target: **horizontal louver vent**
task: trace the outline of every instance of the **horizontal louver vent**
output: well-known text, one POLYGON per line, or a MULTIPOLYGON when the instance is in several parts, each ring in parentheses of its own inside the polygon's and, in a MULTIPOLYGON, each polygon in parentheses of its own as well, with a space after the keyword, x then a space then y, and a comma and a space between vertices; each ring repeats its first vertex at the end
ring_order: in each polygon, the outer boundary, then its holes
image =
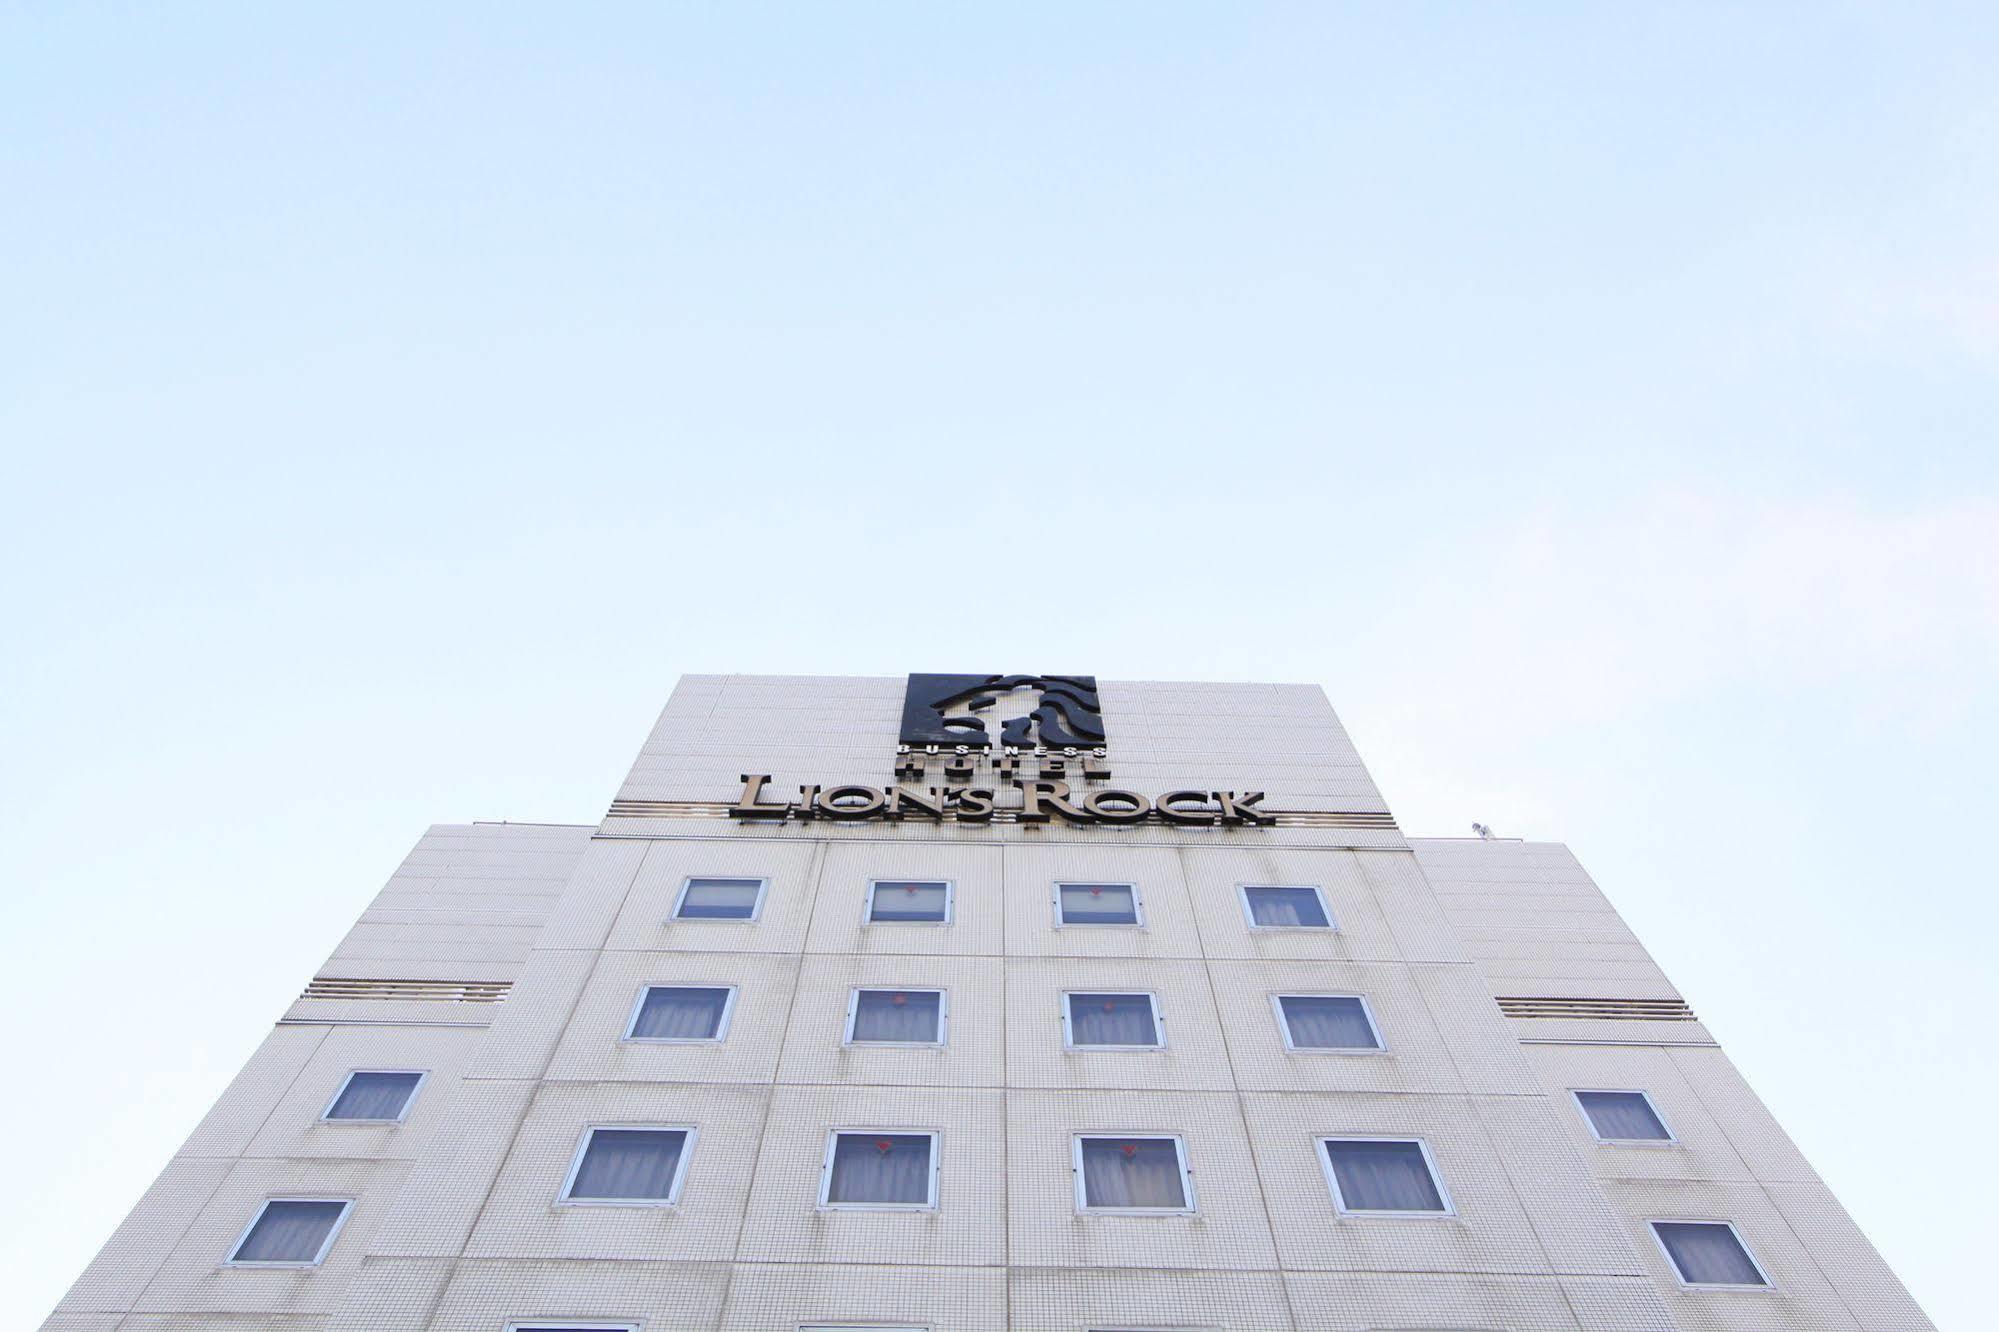
MULTIPOLYGON (((607 819, 688 818, 728 818, 731 805, 722 802, 670 801, 615 799, 607 813, 607 819)), ((1392 816, 1385 812, 1363 811, 1270 811, 1276 815, 1276 826, 1355 828, 1395 831, 1397 827, 1392 816)), ((992 816, 992 823, 1012 823, 1017 821, 1012 810, 996 810, 992 816)), ((919 823, 926 820, 913 818, 908 822, 919 823)))
POLYGON ((506 997, 512 983, 507 981, 480 982, 336 978, 316 977, 308 984, 300 998, 308 1000, 375 1000, 453 1002, 490 1004, 499 1002, 506 997))
POLYGON ((1683 999, 1570 998, 1560 997, 1502 997, 1496 1000, 1505 1016, 1516 1018, 1663 1021, 1695 1021, 1695 1015, 1683 999))

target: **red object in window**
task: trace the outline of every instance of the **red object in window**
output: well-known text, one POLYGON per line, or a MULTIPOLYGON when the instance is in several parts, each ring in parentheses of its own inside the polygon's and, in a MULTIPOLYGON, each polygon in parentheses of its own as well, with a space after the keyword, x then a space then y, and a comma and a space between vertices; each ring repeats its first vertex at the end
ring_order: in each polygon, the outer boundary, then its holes
POLYGON ((1105 1001, 1102 1006, 1104 1012, 1114 1012, 1114 1001, 1105 1001))
POLYGON ((1138 1149, 1136 1145, 1127 1143, 1123 1145, 1120 1150, 1128 1158, 1134 1158, 1138 1149))
POLYGON ((874 1145, 880 1153, 886 1154, 892 1149, 894 1144, 891 1140, 885 1138, 876 1140, 874 1145))
POLYGON ((891 1000, 892 1006, 903 1006, 907 1003, 907 999, 905 995, 899 993, 893 995, 891 1000))
POLYGON ((913 884, 907 886, 905 890, 907 894, 913 896, 918 892, 918 886, 913 884))
POLYGON ((1097 885, 1092 885, 1089 890, 1092 896, 1097 896, 1102 894, 1102 887, 1097 885))

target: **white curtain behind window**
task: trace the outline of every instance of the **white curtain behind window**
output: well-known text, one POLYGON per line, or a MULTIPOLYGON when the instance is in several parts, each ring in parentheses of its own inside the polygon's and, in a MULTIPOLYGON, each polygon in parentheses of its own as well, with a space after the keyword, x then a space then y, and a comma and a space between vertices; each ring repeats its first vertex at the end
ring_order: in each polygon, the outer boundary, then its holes
POLYGON ((718 1033, 729 995, 728 987, 650 987, 632 1030, 633 1037, 657 1039, 713 1039, 718 1033))
POLYGON ((678 914, 683 918, 698 919, 747 919, 752 915, 762 885, 759 880, 719 879, 698 878, 690 880, 686 887, 678 914))
POLYGON ((1655 1227, 1686 1282, 1700 1284, 1763 1285, 1767 1283, 1730 1228, 1717 1223, 1680 1223, 1658 1222, 1655 1227))
POLYGON ((421 1076, 413 1072, 357 1072, 353 1073, 326 1117, 334 1119, 394 1120, 400 1117, 421 1076))
POLYGON ((917 921, 940 922, 944 920, 947 906, 947 885, 941 882, 896 881, 875 884, 872 902, 871 918, 876 921, 917 921))
POLYGON ((1151 1046, 1160 1043, 1149 995, 1128 993, 1070 994, 1071 1042, 1075 1045, 1151 1046))
POLYGON ((828 1188, 829 1203, 927 1204, 931 1167, 931 1140, 927 1135, 887 1134, 841 1134, 837 1140, 828 1188))
POLYGON ((1329 923, 1317 894, 1313 889, 1300 887, 1252 887, 1245 890, 1254 922, 1260 926, 1272 927, 1325 926, 1329 923))
POLYGON ((1085 1138, 1081 1145, 1085 1198, 1088 1206, 1120 1208, 1181 1208, 1187 1206, 1176 1145, 1171 1139, 1123 1138, 1085 1138))
POLYGON ((1630 1140, 1665 1140, 1668 1134, 1642 1094, 1631 1092, 1579 1092, 1578 1096, 1587 1110, 1599 1136, 1607 1139, 1630 1140))
POLYGON ((1280 1001, 1294 1047, 1321 1049, 1378 1049, 1379 1041, 1369 1021, 1363 1004, 1358 998, 1339 996, 1283 996, 1280 1001))
POLYGON ((313 1262, 348 1204, 338 1201, 274 1200, 267 1205, 253 1228, 240 1245, 232 1260, 241 1262, 313 1262))
POLYGON ((1348 1209, 1391 1211, 1443 1211, 1443 1203, 1419 1146, 1412 1142, 1344 1141, 1327 1144, 1342 1199, 1348 1209))
POLYGON ((939 1040, 941 994, 933 991, 905 991, 865 990, 858 994, 852 1039, 858 1041, 930 1043, 939 1040))
POLYGON ((595 1129, 568 1195, 580 1199, 668 1199, 686 1137, 684 1130, 653 1130, 595 1129))
POLYGON ((1087 884, 1062 884, 1059 891, 1063 924, 1131 924, 1137 922, 1134 891, 1127 885, 1087 884))

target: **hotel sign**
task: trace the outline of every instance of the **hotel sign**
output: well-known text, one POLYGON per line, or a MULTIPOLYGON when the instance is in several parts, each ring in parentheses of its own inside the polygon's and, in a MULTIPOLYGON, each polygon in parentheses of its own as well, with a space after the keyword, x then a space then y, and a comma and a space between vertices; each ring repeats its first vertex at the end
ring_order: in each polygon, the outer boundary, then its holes
POLYGON ((984 824, 994 817, 999 789, 1020 791, 1022 804, 1011 812, 1019 823, 1046 823, 1057 818, 1073 824, 1136 824, 1152 819, 1175 825, 1258 825, 1275 823, 1275 814, 1259 808, 1264 792, 1176 790, 1152 798, 1129 791, 1109 788, 1076 794, 1068 783, 1057 780, 1016 780, 1001 788, 930 786, 920 790, 902 786, 877 787, 855 784, 829 786, 801 785, 796 800, 775 800, 765 795, 768 774, 744 774, 742 795, 728 813, 740 819, 815 819, 849 820, 922 818, 984 824))
POLYGON ((982 824, 1000 813, 1029 824, 1128 825, 1150 821, 1189 826, 1249 826, 1274 824, 1276 815, 1259 808, 1265 793, 1182 789, 1151 796, 1114 788, 1079 790, 1070 779, 1096 784, 1111 777, 1106 733, 1095 677, 1078 675, 914 674, 908 676, 895 763, 896 785, 800 785, 795 800, 768 794, 769 774, 742 774, 743 790, 729 814, 736 819, 853 821, 914 818, 982 824), (1003 721, 996 737, 982 714, 1016 691, 1032 691, 1030 711, 1003 721), (916 786, 899 784, 925 781, 933 764, 941 769, 941 784, 916 786), (1000 804, 1001 792, 1018 792, 1018 803, 1000 804), (1031 779, 1022 769, 1031 762, 1037 770, 1031 779))

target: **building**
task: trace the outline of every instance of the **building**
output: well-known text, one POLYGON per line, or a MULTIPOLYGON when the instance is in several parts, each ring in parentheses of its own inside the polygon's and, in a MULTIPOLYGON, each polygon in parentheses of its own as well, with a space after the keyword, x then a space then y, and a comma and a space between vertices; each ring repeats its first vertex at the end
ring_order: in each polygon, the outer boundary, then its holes
POLYGON ((1930 1324, 1568 851, 1557 844, 1405 838, 1317 687, 1104 682, 1084 676, 915 676, 905 679, 708 676, 682 680, 600 825, 432 827, 45 1325, 66 1332, 187 1329, 508 1332, 542 1329, 1324 1332, 1930 1328, 1930 1324))

